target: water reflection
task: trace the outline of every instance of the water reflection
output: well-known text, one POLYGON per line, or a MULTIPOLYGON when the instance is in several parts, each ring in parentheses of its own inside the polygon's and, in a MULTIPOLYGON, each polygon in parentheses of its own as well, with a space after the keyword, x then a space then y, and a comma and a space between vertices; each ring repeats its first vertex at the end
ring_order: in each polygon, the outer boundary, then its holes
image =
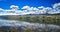
POLYGON ((53 31, 60 30, 60 26, 51 24, 45 24, 35 23, 31 23, 23 21, 11 20, 0 19, 0 29, 14 29, 12 28, 20 29, 26 29, 24 30, 29 29, 41 31, 44 30, 44 31, 48 31, 52 30, 53 31))

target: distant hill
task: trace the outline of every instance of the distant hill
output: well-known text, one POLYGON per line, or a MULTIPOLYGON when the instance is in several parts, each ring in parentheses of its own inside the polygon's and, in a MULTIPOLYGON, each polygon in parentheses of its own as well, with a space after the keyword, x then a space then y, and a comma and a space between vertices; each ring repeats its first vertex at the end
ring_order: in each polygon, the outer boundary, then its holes
POLYGON ((60 13, 56 13, 54 14, 33 14, 21 15, 11 15, 5 16, 7 15, 3 16, 0 16, 1 20, 2 19, 14 18, 15 20, 15 18, 19 19, 20 16, 28 16, 26 17, 33 16, 50 16, 55 15, 53 16, 60 15, 60 13))

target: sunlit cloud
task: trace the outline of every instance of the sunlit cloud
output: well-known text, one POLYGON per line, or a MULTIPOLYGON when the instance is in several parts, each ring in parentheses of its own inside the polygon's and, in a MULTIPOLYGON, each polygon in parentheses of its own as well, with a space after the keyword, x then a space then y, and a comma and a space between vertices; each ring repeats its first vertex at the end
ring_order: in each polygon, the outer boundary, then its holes
POLYGON ((29 9, 31 7, 27 6, 23 6, 22 10, 23 9, 29 9))
POLYGON ((0 11, 4 9, 0 8, 0 11))
POLYGON ((56 9, 60 8, 60 3, 55 3, 53 6, 54 9, 58 8, 56 9))
POLYGON ((33 14, 39 10, 38 8, 34 7, 27 6, 23 6, 23 8, 22 8, 25 13, 26 15, 26 13, 29 14, 33 14))
POLYGON ((53 8, 57 10, 60 10, 60 3, 55 3, 57 4, 54 4, 53 8))
POLYGON ((39 6, 41 7, 37 7, 40 8, 46 8, 43 6, 39 6))
POLYGON ((45 8, 43 8, 43 13, 47 13, 53 10, 51 9, 53 8, 47 7, 45 8))
POLYGON ((9 7, 13 10, 15 10, 19 9, 19 6, 12 5, 9 7))
POLYGON ((16 5, 12 5, 10 7, 11 8, 10 10, 4 10, 4 9, 0 8, 0 12, 2 11, 4 11, 3 13, 1 14, 1 12, 0 15, 2 15, 2 14, 7 15, 8 14, 8 15, 26 15, 26 14, 55 14, 55 13, 60 13, 60 3, 56 3, 52 6, 53 8, 50 7, 39 6, 39 7, 32 7, 27 5, 27 6, 24 6, 21 8, 21 10, 19 10, 19 6, 16 6, 16 5), (7 14, 6 12, 8 12, 7 14), (6 13, 6 14, 4 14, 4 13, 6 13), (7 11, 5 12, 5 11, 7 11))
POLYGON ((53 6, 55 12, 53 13, 60 13, 60 3, 55 3, 53 6))

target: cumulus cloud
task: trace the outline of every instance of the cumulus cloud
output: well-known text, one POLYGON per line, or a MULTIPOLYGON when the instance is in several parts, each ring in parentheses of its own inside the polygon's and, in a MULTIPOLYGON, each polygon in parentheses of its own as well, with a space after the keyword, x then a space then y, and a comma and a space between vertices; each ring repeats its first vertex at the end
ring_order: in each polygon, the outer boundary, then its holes
POLYGON ((39 9, 35 7, 34 9, 33 7, 33 11, 38 11, 39 9))
POLYGON ((40 8, 46 8, 43 6, 39 6, 41 7, 37 7, 40 8))
POLYGON ((38 7, 40 14, 45 14, 50 12, 51 10, 52 12, 52 8, 51 7, 47 7, 42 6, 38 7))
POLYGON ((3 10, 4 9, 0 8, 0 12, 3 12, 3 10))
POLYGON ((55 8, 60 7, 60 3, 55 3, 53 6, 53 8, 55 8))
MULTIPOLYGON (((54 8, 48 7, 41 6, 39 7, 35 7, 27 6, 23 6, 21 9, 23 10, 18 10, 19 8, 19 6, 12 5, 10 6, 11 10, 7 10, 9 11, 13 10, 12 11, 14 10, 15 12, 14 12, 16 16, 17 14, 18 16, 20 12, 20 15, 32 14, 47 14, 45 13, 49 14, 60 13, 60 3, 55 3, 52 7, 54 8), (41 10, 41 8, 42 8, 42 9, 41 10), (16 10, 17 11, 15 11, 15 10, 16 10)), ((13 13, 10 13, 10 15, 14 15, 13 13)), ((1 8, 0 8, 0 10, 5 10, 1 8)), ((7 11, 6 9, 5 11, 7 11)), ((7 15, 7 14, 6 13, 6 15, 7 15)))
POLYGON ((40 11, 40 14, 45 14, 53 10, 51 9, 53 8, 48 7, 44 7, 42 10, 38 10, 40 11))
MULTIPOLYGON (((35 14, 38 13, 38 14, 46 14, 47 12, 49 14, 57 12, 56 13, 59 13, 60 10, 60 3, 57 3, 53 5, 53 8, 50 7, 44 7, 44 6, 41 6, 37 8, 36 7, 24 6, 22 7, 24 14, 34 14, 35 13, 35 14), (42 9, 41 8, 42 8, 42 9), (41 10, 40 10, 41 9, 41 10), (56 11, 57 10, 57 11, 56 11)), ((16 7, 14 5, 11 6, 16 7)))
POLYGON ((53 6, 54 11, 53 14, 58 13, 60 13, 60 3, 55 3, 53 6))
POLYGON ((11 5, 10 8, 13 9, 19 9, 19 6, 11 5))
POLYGON ((27 6, 23 6, 22 10, 23 9, 29 9, 31 7, 27 6))
POLYGON ((48 7, 44 8, 43 7, 43 11, 44 11, 48 12, 52 10, 52 8, 48 7))
POLYGON ((1 7, 0 10, 3 10, 1 7))
POLYGON ((22 9, 30 10, 34 11, 32 10, 39 10, 35 7, 25 6, 24 5, 22 9))
POLYGON ((53 5, 53 8, 58 11, 59 9, 60 11, 60 3, 57 3, 53 5))
POLYGON ((30 12, 35 11, 33 12, 37 12, 39 9, 35 7, 31 7, 27 10, 30 12))
POLYGON ((37 8, 41 9, 42 7, 42 10, 40 10, 40 14, 41 13, 47 13, 51 14, 60 13, 60 3, 55 3, 52 7, 54 8, 48 7, 41 6, 37 8))
POLYGON ((29 14, 33 14, 39 10, 38 8, 34 7, 27 6, 23 6, 23 8, 22 8, 25 13, 26 11, 25 15, 26 13, 29 14))

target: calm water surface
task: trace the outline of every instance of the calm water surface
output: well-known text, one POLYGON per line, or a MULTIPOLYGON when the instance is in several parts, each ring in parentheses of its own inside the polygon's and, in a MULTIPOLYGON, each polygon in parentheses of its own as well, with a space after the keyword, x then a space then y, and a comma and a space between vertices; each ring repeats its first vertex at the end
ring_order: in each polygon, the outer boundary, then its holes
POLYGON ((52 30, 60 30, 60 26, 51 24, 45 24, 35 23, 31 23, 24 21, 13 20, 9 20, 1 19, 0 17, 0 27, 3 26, 10 26, 15 27, 19 27, 23 29, 34 29, 32 30, 36 29, 40 31, 41 30, 47 30, 45 31, 52 30))

